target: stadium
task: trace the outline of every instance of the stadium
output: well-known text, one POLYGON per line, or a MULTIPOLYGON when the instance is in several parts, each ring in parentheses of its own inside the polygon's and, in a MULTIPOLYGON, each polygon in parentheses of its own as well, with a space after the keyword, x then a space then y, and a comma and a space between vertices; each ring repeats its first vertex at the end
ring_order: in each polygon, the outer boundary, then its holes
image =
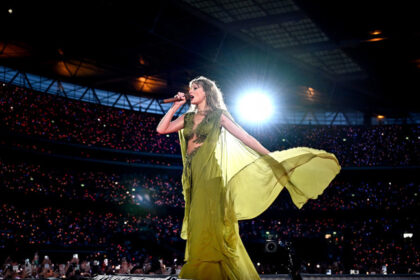
MULTIPOLYGON (((3 1, 0 5, 2 29, 0 37, 0 237, 0 279, 48 278, 53 279, 177 279, 184 264, 186 242, 181 237, 185 203, 181 180, 183 164, 178 133, 158 134, 155 128, 172 105, 162 101, 189 90, 189 81, 201 75, 216 81, 235 120, 270 151, 280 151, 298 147, 320 149, 335 154, 341 166, 340 173, 317 199, 309 201, 299 210, 287 191, 283 191, 263 214, 253 219, 239 221, 240 236, 261 279, 307 279, 366 278, 420 279, 419 217, 420 172, 420 108, 416 102, 420 72, 420 25, 414 3, 384 3, 380 1, 355 1, 351 2, 292 0, 160 0, 151 2, 102 0, 84 1, 3 1)), ((189 110, 187 102, 174 116, 179 117, 189 110)))

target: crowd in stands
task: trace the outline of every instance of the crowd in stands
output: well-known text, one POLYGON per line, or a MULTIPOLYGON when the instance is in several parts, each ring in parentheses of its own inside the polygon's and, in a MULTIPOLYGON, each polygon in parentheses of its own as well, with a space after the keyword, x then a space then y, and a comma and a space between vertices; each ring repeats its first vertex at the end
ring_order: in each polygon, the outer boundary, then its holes
MULTIPOLYGON (((255 240, 264 236, 270 240, 308 240, 313 244, 324 240, 327 248, 325 259, 319 257, 323 253, 318 250, 316 259, 304 258, 303 267, 310 273, 325 273, 328 269, 332 269, 334 274, 348 273, 351 268, 363 273, 370 272, 381 273, 382 266, 388 266, 388 271, 395 271, 399 273, 409 273, 409 267, 412 271, 419 271, 420 254, 416 239, 404 238, 404 233, 418 233, 416 226, 419 222, 418 218, 367 217, 359 218, 299 218, 269 219, 257 218, 256 220, 240 222, 241 236, 243 241, 255 240), (316 266, 308 267, 308 263, 320 265, 321 269, 317 270, 316 266)), ((303 255, 310 254, 310 250, 305 247, 303 255)))
POLYGON ((181 192, 180 176, 172 176, 161 172, 159 175, 155 174, 135 173, 125 175, 121 175, 115 172, 97 171, 91 171, 72 169, 46 167, 39 164, 26 162, 6 161, 0 158, 0 178, 3 183, 1 191, 16 192, 28 195, 36 193, 53 196, 63 199, 74 201, 78 201, 82 200, 94 202, 101 202, 112 203, 118 205, 129 204, 150 206, 151 205, 176 207, 180 208, 184 206, 184 201, 181 192))
POLYGON ((119 233, 123 235, 138 234, 144 236, 152 241, 160 242, 164 241, 169 243, 172 238, 175 241, 179 241, 181 221, 179 217, 168 215, 164 217, 152 216, 150 213, 145 216, 138 216, 128 213, 117 213, 109 211, 102 212, 92 209, 85 212, 71 209, 52 207, 38 208, 34 209, 17 207, 9 203, 3 203, 0 208, 1 220, 0 218, 1 234, 0 246, 6 246, 8 242, 13 242, 18 244, 49 245, 54 245, 64 247, 76 246, 105 248, 110 245, 113 246, 112 240, 119 233))
POLYGON ((153 153, 179 153, 179 143, 177 134, 165 135, 160 135, 155 132, 159 116, 108 107, 34 92, 18 87, 0 87, 0 107, 2 127, 18 133, 43 137, 52 140, 96 146, 122 150, 145 151, 153 153))
POLYGON ((420 193, 420 183, 412 181, 400 182, 391 180, 367 181, 358 181, 354 182, 335 180, 325 191, 325 193, 315 200, 311 200, 304 206, 305 210, 311 211, 318 210, 324 211, 353 210, 378 209, 393 211, 398 211, 402 209, 414 209, 420 207, 419 199, 420 193))
MULTIPOLYGON (((333 269, 334 273, 348 273, 349 268, 358 270, 362 273, 371 272, 380 273, 384 264, 391 272, 400 273, 418 272, 420 256, 416 236, 419 232, 416 226, 420 220, 416 217, 397 218, 391 217, 306 218, 287 217, 279 219, 258 218, 251 221, 240 221, 241 238, 246 242, 270 240, 298 240, 309 240, 312 244, 321 243, 326 249, 324 255, 316 249, 305 248, 302 258, 304 271, 325 273, 327 269, 333 269), (415 237, 404 238, 404 233, 412 233, 415 237), (317 271, 315 264, 323 267, 317 271), (333 263, 339 263, 338 267, 334 268, 333 263)), ((140 253, 130 243, 119 241, 142 237, 157 245, 181 243, 180 234, 181 219, 170 215, 162 217, 148 215, 143 217, 134 216, 128 213, 120 214, 109 212, 103 213, 91 210, 85 213, 75 210, 51 208, 29 209, 14 206, 9 204, 1 204, 0 213, 1 238, 0 249, 12 244, 18 246, 23 244, 72 248, 77 247, 108 250, 110 257, 117 260, 123 257, 130 259, 137 258, 140 253)), ((275 273, 276 271, 265 269, 264 273, 275 273)))
POLYGON ((343 166, 397 166, 418 165, 420 153, 420 125, 413 125, 409 126, 399 125, 354 126, 324 126, 292 125, 290 126, 279 127, 272 133, 263 133, 262 138, 272 150, 280 150, 300 146, 304 146, 326 150, 335 154, 343 166))
MULTIPOLYGON (((419 221, 409 217, 396 217, 391 214, 402 211, 415 212, 419 207, 418 197, 420 189, 420 185, 409 181, 405 183, 396 181, 344 182, 337 180, 316 200, 310 200, 299 212, 287 196, 280 197, 269 209, 278 215, 240 222, 241 238, 246 242, 264 241, 268 239, 283 240, 305 239, 310 240, 327 240, 331 251, 326 259, 316 262, 321 268, 314 266, 304 268, 310 272, 323 272, 332 268, 331 264, 336 263, 334 272, 345 271, 341 257, 345 247, 353 247, 352 260, 346 260, 346 269, 350 266, 360 271, 372 272, 381 270, 384 263, 397 272, 403 267, 414 269, 413 265, 419 260, 419 249, 412 239, 403 239, 403 233, 413 233, 416 237, 419 231, 415 226, 419 221), (365 211, 362 217, 354 215, 355 211, 365 211), (351 218, 342 218, 348 216, 355 216, 351 218)), ((181 242, 180 231, 182 215, 168 216, 154 216, 150 214, 139 216, 129 213, 97 212, 94 205, 85 213, 78 211, 53 207, 26 209, 15 207, 9 203, 4 202, 0 211, 0 221, 1 235, 0 248, 11 242, 18 244, 49 245, 61 247, 80 246, 78 247, 113 248, 118 246, 112 241, 117 233, 140 235, 156 243, 169 242, 181 242)), ((121 175, 111 172, 66 170, 62 168, 2 159, 1 163, 0 176, 3 184, 0 192, 15 192, 30 197, 34 192, 43 195, 47 199, 57 197, 75 202, 85 200, 95 203, 99 201, 114 205, 128 204, 151 207, 171 206, 182 209, 183 203, 180 184, 177 179, 165 174, 136 174, 121 175), (149 195, 149 203, 144 199, 149 195)), ((260 265, 261 272, 274 274, 276 268, 260 265)), ((305 264, 313 262, 308 260, 305 264)))
MULTIPOLYGON (((37 136, 57 141, 102 147, 120 150, 142 151, 151 153, 174 154, 180 154, 178 137, 176 133, 165 135, 158 135, 155 129, 162 116, 108 107, 35 92, 18 87, 2 86, 0 90, 0 119, 2 128, 14 133, 37 136)), ((257 137, 271 150, 280 150, 300 146, 305 146, 323 149, 336 154, 342 166, 396 166, 419 165, 420 161, 420 125, 339 126, 284 125, 269 129, 257 137)))
POLYGON ((150 254, 140 253, 131 259, 124 257, 118 259, 109 259, 106 255, 99 252, 90 254, 80 259, 79 254, 75 253, 72 258, 64 262, 60 262, 51 258, 45 254, 43 259, 36 251, 32 259, 26 258, 23 262, 19 262, 8 256, 0 269, 0 275, 5 279, 52 279, 56 278, 67 279, 92 279, 93 276, 107 274, 107 275, 122 274, 147 274, 154 275, 158 274, 167 275, 174 275, 179 273, 182 267, 176 259, 169 261, 163 258, 158 258, 150 254))
POLYGON ((147 156, 143 154, 139 155, 134 152, 127 154, 124 153, 106 150, 106 152, 101 150, 96 150, 89 147, 84 149, 77 147, 73 147, 69 148, 64 145, 53 145, 56 144, 52 142, 44 143, 40 143, 30 142, 34 139, 25 139, 25 141, 19 142, 12 138, 6 139, 0 139, 0 145, 15 149, 16 151, 47 155, 52 155, 63 158, 70 158, 78 160, 93 160, 99 162, 103 161, 108 162, 112 162, 117 165, 126 165, 128 164, 132 166, 144 164, 150 165, 167 167, 168 166, 173 166, 176 168, 181 169, 181 157, 177 156, 169 158, 167 157, 154 157, 155 154, 151 154, 147 156))
MULTIPOLYGON (((149 206, 153 205, 180 208, 184 208, 184 202, 180 180, 180 174, 172 175, 164 172, 132 173, 121 174, 114 172, 57 168, 48 167, 33 163, 21 161, 11 161, 0 158, 0 178, 3 183, 2 191, 16 192, 28 195, 35 193, 54 196, 58 198, 64 198, 68 200, 84 200, 94 202, 104 202, 119 205, 128 204, 149 206)), ((301 211, 326 211, 376 209, 393 210, 410 209, 419 208, 420 184, 413 181, 406 182, 389 180, 358 181, 354 182, 335 180, 317 200, 310 200, 301 211)), ((272 208, 282 210, 296 209, 290 199, 277 200, 272 208)))
MULTIPOLYGON (((74 257, 64 261, 37 256, 21 258, 12 256, 2 259, 1 277, 8 278, 90 276, 98 274, 137 273, 172 274, 178 272, 182 264, 183 252, 156 255, 156 251, 134 245, 144 239, 155 247, 183 248, 184 244, 180 237, 183 203, 180 172, 145 171, 99 167, 94 164, 70 168, 34 158, 12 158, 8 155, 0 155, 0 255, 11 248, 29 248, 32 254, 40 247, 71 250, 79 248, 98 252, 74 257), (139 213, 132 209, 167 209, 166 215, 152 214, 151 210, 139 213), (42 198, 35 204, 24 204, 19 200, 30 201, 33 197, 42 198)), ((299 212, 284 191, 265 214, 255 219, 239 223, 241 236, 245 244, 257 243, 264 247, 265 240, 292 240, 298 250, 306 242, 319 245, 322 252, 302 254, 301 272, 342 274, 353 270, 362 273, 385 273, 408 273, 420 272, 420 250, 418 242, 418 229, 419 219, 415 214, 419 208, 420 184, 412 177, 336 179, 317 200, 310 200, 299 212)), ((101 151, 89 151, 89 147, 103 147, 115 150, 138 151, 163 154, 180 154, 177 135, 159 135, 154 131, 161 116, 106 107, 39 93, 16 87, 0 86, 0 129, 11 134, 32 136, 57 142, 85 145, 87 150, 80 151, 82 157, 107 159, 107 155, 99 156, 101 151)), ((286 125, 256 136, 271 150, 280 150, 300 146, 319 148, 335 153, 343 166, 369 167, 376 166, 411 166, 420 164, 420 127, 416 125, 348 126, 310 126, 286 125)), ((47 145, 31 144, 26 141, 13 143, 0 138, 0 145, 34 150, 52 154, 58 151, 47 145)), ((250 252, 258 271, 265 274, 280 273, 279 267, 267 262, 250 252)), ((175 161, 156 158, 145 162, 171 166, 175 161)), ((135 156, 130 154, 128 162, 135 162, 135 156)))

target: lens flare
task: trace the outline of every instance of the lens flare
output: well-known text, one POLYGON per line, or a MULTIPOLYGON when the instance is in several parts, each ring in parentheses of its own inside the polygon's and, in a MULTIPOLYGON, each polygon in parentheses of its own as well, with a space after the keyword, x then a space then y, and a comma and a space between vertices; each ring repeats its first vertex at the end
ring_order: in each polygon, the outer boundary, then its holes
POLYGON ((241 118, 246 121, 257 123, 263 122, 267 120, 272 116, 273 112, 273 102, 270 97, 266 94, 259 91, 254 91, 244 95, 240 100, 237 110, 241 118))

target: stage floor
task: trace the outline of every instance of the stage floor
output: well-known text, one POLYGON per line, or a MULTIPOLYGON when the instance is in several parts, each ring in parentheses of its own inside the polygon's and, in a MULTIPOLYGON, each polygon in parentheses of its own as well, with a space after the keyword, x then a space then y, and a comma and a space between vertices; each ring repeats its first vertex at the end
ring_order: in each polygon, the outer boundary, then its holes
MULTIPOLYGON (((403 275, 399 274, 383 275, 375 274, 377 275, 348 274, 342 275, 309 274, 301 274, 303 280, 361 280, 365 279, 370 280, 381 280, 385 279, 400 280, 415 280, 420 279, 420 274, 415 274, 403 275)), ((96 280, 142 280, 151 279, 156 280, 160 279, 165 280, 174 280, 178 279, 176 275, 171 276, 169 275, 142 275, 128 274, 126 275, 99 275, 93 278, 96 280)), ((266 280, 276 279, 291 280, 290 276, 286 274, 281 274, 277 275, 260 275, 261 279, 266 280)))

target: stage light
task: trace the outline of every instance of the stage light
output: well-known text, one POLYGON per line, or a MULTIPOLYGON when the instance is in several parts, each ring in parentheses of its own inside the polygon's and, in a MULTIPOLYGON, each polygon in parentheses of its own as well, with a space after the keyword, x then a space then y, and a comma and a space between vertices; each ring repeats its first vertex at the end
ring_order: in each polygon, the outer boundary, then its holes
POLYGON ((384 119, 386 117, 383 115, 378 115, 377 118, 380 119, 384 119))
POLYGON ((380 30, 373 30, 375 31, 371 31, 370 34, 376 36, 374 35, 378 35, 382 34, 382 31, 380 30))
POLYGON ((308 97, 308 98, 312 98, 315 94, 315 90, 311 87, 308 87, 306 92, 308 97))
POLYGON ((133 82, 134 87, 137 91, 148 92, 154 92, 165 89, 167 86, 167 81, 157 76, 143 76, 136 78, 133 82))
POLYGON ((366 40, 368 42, 376 42, 385 40, 387 38, 383 38, 379 37, 381 38, 374 38, 366 40))
POLYGON ((403 238, 412 238, 413 237, 413 233, 403 233, 403 238))
POLYGON ((8 13, 11 14, 13 13, 13 9, 8 9, 8 13))
POLYGON ((148 65, 149 63, 142 57, 140 57, 139 60, 138 60, 141 65, 148 65))
POLYGON ((239 114, 241 119, 245 121, 256 123, 264 122, 270 118, 273 112, 273 102, 268 95, 258 90, 254 90, 246 93, 240 97, 240 100, 238 104, 237 110, 239 114))

